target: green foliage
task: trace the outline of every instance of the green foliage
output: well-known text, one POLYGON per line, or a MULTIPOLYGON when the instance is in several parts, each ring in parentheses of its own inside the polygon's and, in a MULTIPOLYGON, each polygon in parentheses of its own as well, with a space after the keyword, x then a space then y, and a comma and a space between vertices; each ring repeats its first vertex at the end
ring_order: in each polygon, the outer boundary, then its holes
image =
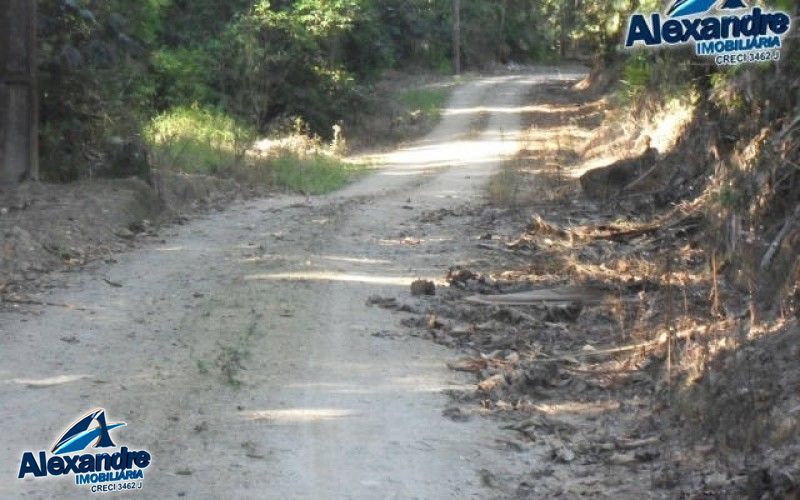
POLYGON ((623 83, 629 87, 636 88, 644 88, 651 82, 653 71, 651 65, 643 58, 640 57, 636 58, 631 58, 624 67, 623 74, 623 83))
MULTIPOLYGON (((64 181, 86 176, 101 168, 106 158, 112 157, 112 150, 117 138, 135 136, 140 111, 147 107, 155 89, 147 77, 143 58, 144 48, 126 18, 119 16, 115 9, 117 2, 66 0, 43 0, 38 2, 40 33, 39 58, 40 114, 42 124, 41 159, 43 178, 51 180, 64 181)), ((140 12, 137 5, 133 13, 140 12)))
POLYGON ((653 78, 653 67, 644 56, 640 55, 629 58, 623 68, 621 81, 623 102, 630 102, 641 96, 648 89, 653 78))
POLYGON ((745 196, 743 192, 736 188, 732 183, 722 186, 719 190, 716 197, 717 203, 723 208, 735 211, 741 209, 744 204, 745 196))
POLYGON ((773 0, 769 3, 779 9, 790 13, 796 10, 798 6, 796 0, 773 0))
POLYGON ((450 6, 452 2, 432 2, 428 0, 373 0, 372 5, 376 21, 390 44, 394 59, 405 64, 427 67, 440 67, 443 62, 451 60, 451 43, 452 35, 450 6))
POLYGON ((694 103, 699 96, 699 88, 706 75, 697 75, 698 65, 692 63, 692 58, 677 50, 658 53, 638 51, 624 59, 620 72, 620 85, 615 96, 622 107, 662 104, 673 102, 686 104, 694 103))
POLYGON ((154 160, 159 168, 174 169, 184 172, 210 174, 241 162, 247 149, 255 138, 255 133, 253 129, 219 110, 196 105, 189 107, 177 107, 156 117, 144 128, 144 137, 154 153, 154 160))
POLYGON ((401 94, 399 98, 402 104, 406 106, 413 112, 422 112, 426 117, 433 118, 438 118, 446 102, 448 95, 447 91, 443 89, 420 88, 406 91, 401 94))
POLYGON ((197 359, 196 361, 196 365, 199 373, 203 375, 205 375, 209 373, 209 363, 205 360, 201 359, 197 359))
MULTIPOLYGON (((356 0, 297 0, 293 5, 294 16, 307 32, 317 37, 333 36, 339 33, 351 31, 358 12, 361 8, 360 2, 356 0)), ((256 8, 263 8, 265 3, 269 10, 269 2, 262 2, 256 8)))
MULTIPOLYGON (((309 133, 329 138, 333 123, 358 121, 358 111, 370 108, 366 95, 372 81, 388 68, 418 66, 446 73, 452 72, 453 2, 448 0, 191 0, 40 0, 40 67, 42 122, 42 168, 46 179, 70 180, 113 168, 114 144, 136 141, 141 133, 148 136, 156 157, 180 163, 182 169, 211 171, 213 161, 230 162, 240 153, 207 141, 206 130, 227 127, 218 120, 222 115, 249 129, 248 135, 274 130, 276 124, 300 119, 309 126, 309 133), (152 142, 153 126, 183 127, 181 134, 165 142, 152 142)), ((478 68, 496 62, 551 61, 572 51, 594 51, 618 45, 619 32, 632 5, 628 0, 594 3, 573 0, 461 0, 462 61, 465 68, 478 68)), ((404 96, 407 105, 435 117, 444 92, 404 96)), ((645 0, 637 6, 650 8, 657 0, 645 0)))
POLYGON ((738 71, 738 67, 731 67, 729 68, 719 68, 718 72, 714 73, 709 76, 710 88, 710 98, 714 104, 721 110, 731 114, 743 111, 745 107, 745 98, 734 85, 734 78, 738 71))
POLYGON ((195 103, 211 104, 215 102, 217 97, 216 93, 209 78, 209 68, 212 68, 214 63, 210 53, 200 48, 162 48, 151 52, 151 62, 154 79, 158 86, 155 106, 160 109, 195 103))
POLYGON ((218 109, 195 106, 175 108, 154 118, 145 129, 144 136, 153 153, 153 159, 159 168, 197 174, 214 174, 307 194, 322 194, 339 188, 350 181, 363 168, 342 161, 332 156, 319 152, 305 153, 282 151, 276 156, 268 158, 246 158, 245 153, 255 136, 254 129, 218 109))
POLYGON ((297 3, 287 10, 274 10, 267 1, 259 1, 246 13, 238 17, 225 31, 222 42, 223 61, 221 71, 226 77, 226 84, 230 89, 226 104, 238 114, 252 122, 261 130, 266 130, 270 122, 280 117, 299 116, 309 123, 315 132, 328 135, 332 123, 342 118, 345 112, 357 107, 358 96, 354 77, 344 65, 326 56, 352 26, 353 2, 332 2, 324 12, 309 13, 309 1, 297 3))
POLYGON ((301 155, 285 153, 270 161, 267 166, 273 185, 285 189, 306 194, 322 194, 336 190, 348 183, 365 168, 360 166, 346 163, 334 157, 323 154, 301 155))

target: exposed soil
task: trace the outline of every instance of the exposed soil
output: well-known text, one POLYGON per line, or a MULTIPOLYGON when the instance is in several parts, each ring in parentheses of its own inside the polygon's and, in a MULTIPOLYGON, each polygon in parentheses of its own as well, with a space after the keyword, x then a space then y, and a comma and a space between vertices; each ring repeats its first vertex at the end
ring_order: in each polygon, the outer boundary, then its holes
POLYGON ((245 194, 243 189, 231 181, 209 177, 153 173, 150 184, 138 178, 89 181, 65 185, 30 183, 17 187, 0 189, 0 302, 7 305, 25 301, 25 291, 53 285, 59 276, 49 273, 54 270, 75 271, 90 262, 98 260, 114 261, 116 253, 134 248, 138 241, 159 239, 159 226, 168 223, 183 223, 188 215, 211 209, 221 209, 238 196, 245 194))
MULTIPOLYGON (((446 225, 455 217, 473 218, 465 237, 476 241, 466 259, 455 260, 445 279, 450 286, 422 306, 376 298, 371 303, 404 313, 404 323, 415 334, 464 351, 465 356, 448 363, 452 370, 475 374, 476 387, 452 393, 455 404, 445 414, 456 421, 487 414, 518 434, 508 442, 509 450, 548 458, 520 476, 492 476, 502 495, 530 498, 592 496, 619 498, 727 497, 782 498, 797 496, 797 443, 800 373, 796 365, 799 330, 795 320, 780 318, 757 327, 748 326, 749 307, 745 296, 725 281, 699 243, 705 229, 702 204, 690 201, 674 207, 657 198, 632 193, 609 200, 587 199, 575 179, 586 163, 587 141, 594 150, 593 131, 601 121, 604 104, 601 97, 559 81, 531 89, 524 149, 490 181, 491 204, 483 210, 425 214, 418 222, 446 225)), ((660 159, 659 169, 669 170, 673 154, 660 159)), ((673 189, 672 200, 685 194, 673 189)))
MULTIPOLYGON (((161 240, 162 228, 175 223, 184 224, 191 216, 213 210, 222 210, 235 200, 270 194, 260 178, 245 170, 232 172, 230 178, 150 170, 146 180, 135 177, 124 179, 97 179, 65 184, 31 183, 13 187, 0 187, 0 303, 10 307, 32 301, 26 293, 38 288, 54 286, 60 281, 60 277, 49 272, 56 270, 72 272, 95 260, 115 261, 116 253, 134 248, 141 243, 161 240)), ((356 114, 357 122, 346 124, 346 149, 355 154, 396 147, 400 143, 427 135, 435 125, 435 118, 404 108, 397 100, 403 89, 414 88, 453 89, 457 84, 452 78, 421 71, 415 75, 388 73, 379 81, 370 96, 370 108, 356 114)), ((313 141, 303 136, 290 136, 284 147, 302 149, 313 141)), ((260 141, 254 148, 264 147, 260 141)))
MULTIPOLYGON (((485 181, 516 148, 521 116, 515 113, 529 87, 560 76, 556 71, 478 79, 456 90, 441 124, 424 140, 382 158, 385 168, 335 195, 313 198, 283 196, 237 203, 227 209, 160 232, 159 239, 115 257, 116 263, 96 261, 65 277, 62 286, 30 294, 31 303, 0 314, 2 416, 6 432, 0 469, 17 471, 21 450, 47 447, 66 422, 95 406, 105 407, 110 417, 128 423, 117 439, 152 450, 154 461, 144 484, 151 496, 252 498, 261 495, 299 498, 342 497, 449 498, 495 496, 490 475, 499 470, 517 475, 540 459, 533 453, 509 461, 506 444, 494 428, 478 420, 460 423, 441 417, 448 404, 442 389, 460 389, 469 380, 446 369, 447 350, 422 340, 408 340, 398 319, 383 309, 365 305, 370 295, 408 295, 414 279, 442 277, 451 261, 474 243, 462 238, 471 219, 458 217, 446 226, 418 226, 415 221, 423 213, 482 210, 485 181), (484 105, 493 110, 482 134, 471 130, 473 110, 484 105)), ((0 484, 0 496, 42 498, 79 496, 80 490, 68 481, 11 481, 0 484)))
MULTIPOLYGON (((796 320, 774 322, 736 337, 729 334, 749 311, 744 299, 710 271, 709 259, 696 243, 702 224, 690 203, 676 207, 638 196, 593 201, 582 197, 576 177, 592 132, 603 120, 604 103, 598 95, 574 89, 580 72, 551 69, 521 74, 478 78, 455 90, 441 123, 427 138, 379 158, 380 170, 334 195, 310 198, 281 196, 243 201, 175 227, 152 229, 141 211, 99 228, 120 247, 79 250, 92 237, 83 229, 57 245, 76 249, 83 271, 46 275, 47 288, 28 292, 0 314, 0 393, 5 434, 0 470, 17 471, 21 450, 46 448, 69 420, 98 405, 128 426, 118 431, 119 440, 151 450, 155 460, 144 481, 148 497, 393 498, 687 498, 725 497, 784 498, 797 493, 796 433, 800 402, 796 320)), ((1 482, 0 497, 78 497, 81 491, 67 480, 1 482)), ((42 272, 71 262, 40 242, 22 207, 11 214, 18 248, 44 248, 42 272)), ((60 217, 56 200, 49 214, 64 225, 86 213, 91 199, 68 195, 77 205, 60 217)), ((123 198, 136 198, 139 188, 132 180, 123 198)), ((38 269, 15 270, 23 281, 38 269)))

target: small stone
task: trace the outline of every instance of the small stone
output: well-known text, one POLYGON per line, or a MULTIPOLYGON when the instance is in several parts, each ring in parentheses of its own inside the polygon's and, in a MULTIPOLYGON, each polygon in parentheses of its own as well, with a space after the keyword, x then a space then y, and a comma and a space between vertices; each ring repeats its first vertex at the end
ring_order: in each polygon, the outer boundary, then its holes
POLYGON ((613 453, 609 459, 609 463, 613 465, 629 465, 638 462, 638 461, 634 453, 613 453))
POLYGON ((411 294, 414 296, 434 296, 436 293, 436 288, 434 282, 427 280, 421 280, 415 280, 411 285, 411 294))
POLYGON ((564 463, 570 463, 574 461, 576 457, 575 453, 569 448, 562 444, 553 449, 553 457, 558 461, 564 463))
POLYGON ((724 474, 718 472, 707 475, 704 479, 704 482, 707 488, 709 488, 713 490, 720 489, 728 485, 730 482, 724 474))
POLYGON ((478 390, 484 393, 488 393, 500 388, 505 387, 507 384, 504 374, 496 374, 484 380, 478 384, 478 390))
POLYGON ((134 232, 127 228, 120 228, 116 233, 117 236, 123 239, 129 240, 133 240, 136 236, 134 232))

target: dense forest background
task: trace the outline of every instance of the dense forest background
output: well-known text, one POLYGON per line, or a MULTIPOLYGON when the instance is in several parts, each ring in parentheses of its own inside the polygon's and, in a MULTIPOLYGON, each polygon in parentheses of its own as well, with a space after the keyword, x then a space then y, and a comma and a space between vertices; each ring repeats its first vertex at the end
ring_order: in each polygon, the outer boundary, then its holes
MULTIPOLYGON (((354 119, 354 110, 369 112, 371 86, 386 69, 405 68, 446 73, 453 72, 453 0, 232 0, 227 2, 171 0, 43 0, 39 7, 43 174, 46 179, 64 181, 88 176, 93 164, 114 163, 111 174, 128 175, 143 167, 114 160, 117 155, 131 156, 130 142, 168 133, 181 123, 205 124, 198 133, 209 135, 235 135, 233 142, 280 128, 300 128, 327 138, 335 122, 354 119)), ((582 0, 461 0, 461 58, 464 69, 480 69, 495 63, 553 62, 560 59, 615 53, 626 16, 633 8, 657 8, 654 0, 638 5, 635 1, 589 2, 582 0)))
MULTIPOLYGON (((95 175, 132 175, 148 169, 147 145, 170 142, 177 144, 171 151, 187 149, 175 139, 188 134, 202 142, 223 143, 239 158, 255 137, 293 130, 329 139, 335 123, 353 124, 362 114, 378 112, 372 86, 390 69, 450 74, 453 70, 454 0, 232 0, 228 2, 172 0, 43 0, 39 2, 42 173, 45 180, 68 181, 95 175)), ((660 0, 614 0, 602 3, 579 0, 460 0, 460 58, 465 70, 480 70, 499 63, 549 63, 572 59, 609 72, 608 80, 620 81, 623 102, 658 93, 660 100, 697 91, 707 96, 713 87, 722 88, 739 69, 723 68, 686 55, 685 50, 624 52, 620 43, 629 13, 664 9, 660 0)), ((770 0, 767 4, 794 10, 793 0, 770 0)), ((746 70, 767 75, 776 69, 772 66, 746 70)))

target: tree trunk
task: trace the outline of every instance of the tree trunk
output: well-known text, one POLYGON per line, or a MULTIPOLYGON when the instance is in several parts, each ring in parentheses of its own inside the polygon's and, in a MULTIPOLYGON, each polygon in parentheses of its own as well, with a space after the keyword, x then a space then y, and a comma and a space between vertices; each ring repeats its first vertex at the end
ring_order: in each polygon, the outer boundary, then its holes
POLYGON ((36 0, 0 0, 0 183, 17 183, 25 179, 36 179, 38 175, 38 98, 36 76, 36 0))
POLYGON ((460 15, 461 13, 460 0, 454 0, 454 10, 453 14, 454 18, 453 31, 453 62, 455 74, 461 74, 461 22, 460 15))
POLYGON ((562 0, 561 24, 560 37, 559 43, 560 47, 560 54, 563 59, 569 54, 571 32, 575 24, 576 4, 575 0, 562 0))

